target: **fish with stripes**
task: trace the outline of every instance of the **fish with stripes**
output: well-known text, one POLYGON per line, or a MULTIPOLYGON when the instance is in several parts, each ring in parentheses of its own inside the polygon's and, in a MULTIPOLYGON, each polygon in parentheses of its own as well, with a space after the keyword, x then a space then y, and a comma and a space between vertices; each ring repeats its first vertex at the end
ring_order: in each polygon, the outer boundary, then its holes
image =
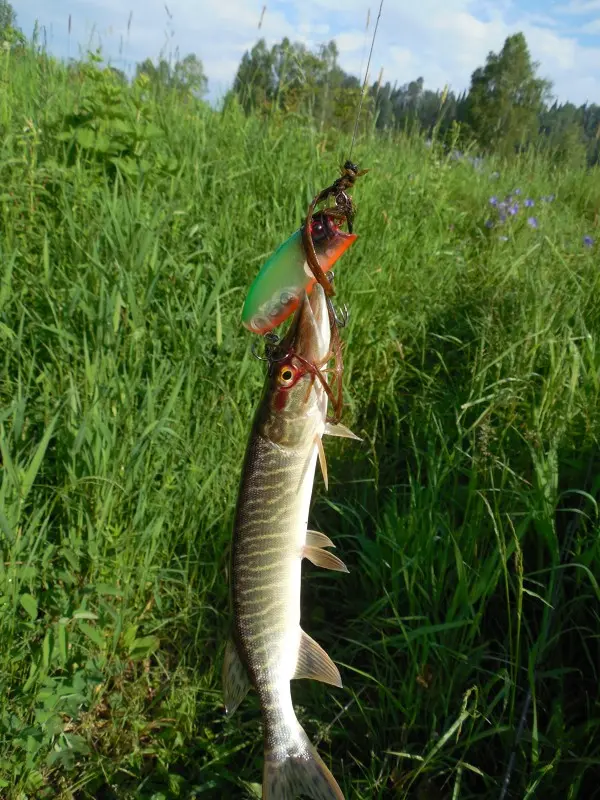
POLYGON ((344 563, 330 551, 334 543, 324 534, 308 529, 308 518, 317 459, 321 465, 326 486, 327 472, 322 440, 324 433, 357 439, 345 426, 327 421, 328 391, 325 372, 331 356, 332 317, 323 288, 317 284, 309 298, 305 293, 286 336, 269 350, 269 369, 261 401, 254 419, 243 465, 234 525, 231 566, 232 634, 226 648, 223 669, 223 687, 226 712, 232 715, 252 686, 258 692, 264 732, 263 800, 292 800, 299 795, 319 800, 344 800, 343 793, 296 717, 289 684, 293 679, 312 678, 340 688, 342 683, 338 668, 324 650, 300 626, 301 561, 306 558, 315 565, 347 573, 344 563))

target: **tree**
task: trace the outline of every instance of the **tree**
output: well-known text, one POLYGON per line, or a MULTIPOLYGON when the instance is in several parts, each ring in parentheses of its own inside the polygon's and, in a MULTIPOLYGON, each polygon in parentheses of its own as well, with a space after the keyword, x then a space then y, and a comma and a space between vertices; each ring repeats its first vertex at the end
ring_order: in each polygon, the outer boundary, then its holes
POLYGON ((507 38, 500 54, 489 53, 485 66, 473 71, 467 103, 467 120, 483 149, 511 153, 528 142, 538 133, 538 116, 551 87, 551 83, 536 76, 537 63, 532 62, 524 35, 519 33, 507 38))
POLYGON ((557 163, 575 169, 580 169, 586 164, 588 154, 585 141, 584 118, 584 108, 578 108, 572 103, 559 104, 555 102, 550 109, 544 109, 540 117, 540 135, 542 139, 542 146, 548 151, 551 158, 557 163))
MULTIPOLYGON (((358 106, 360 98, 360 83, 357 78, 344 72, 337 63, 338 50, 334 40, 322 45, 314 52, 308 50, 304 44, 291 42, 286 37, 269 50, 263 38, 250 51, 245 53, 238 68, 233 89, 246 113, 255 109, 278 110, 288 113, 301 114, 317 120, 320 126, 336 124, 346 129, 358 106)), ((371 98, 367 98, 363 110, 365 119, 371 110, 371 98)))
POLYGON ((136 78, 145 75, 152 85, 157 89, 174 90, 200 98, 206 93, 208 82, 201 60, 194 54, 188 54, 182 59, 177 61, 172 65, 164 59, 160 59, 156 66, 149 57, 136 66, 136 78))
POLYGON ((6 29, 16 29, 17 26, 16 21, 17 17, 13 7, 7 0, 0 0, 0 37, 6 29))
POLYGON ((8 42, 9 46, 16 47, 23 47, 26 43, 26 39, 24 35, 17 25, 17 20, 16 13, 10 2, 6 0, 0 0, 0 41, 4 42, 8 42))
POLYGON ((172 71, 172 83, 177 90, 189 92, 196 97, 201 98, 206 94, 208 86, 208 80, 204 72, 203 64, 195 54, 190 53, 181 60, 177 61, 172 71))
POLYGON ((273 93, 272 58, 264 39, 260 39, 250 52, 246 51, 243 56, 235 77, 233 89, 245 111, 249 113, 252 109, 258 108, 266 104, 271 100, 273 93))

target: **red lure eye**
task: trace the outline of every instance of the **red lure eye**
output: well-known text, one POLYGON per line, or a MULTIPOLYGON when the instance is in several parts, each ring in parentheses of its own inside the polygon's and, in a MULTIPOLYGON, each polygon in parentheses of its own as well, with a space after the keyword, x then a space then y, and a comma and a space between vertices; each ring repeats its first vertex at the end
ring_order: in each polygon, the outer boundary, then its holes
POLYGON ((337 228, 334 221, 320 212, 311 220, 310 227, 311 237, 314 243, 319 243, 332 236, 337 228))
POLYGON ((320 242, 325 238, 326 234, 325 226, 321 220, 313 220, 311 227, 311 236, 314 242, 320 242))

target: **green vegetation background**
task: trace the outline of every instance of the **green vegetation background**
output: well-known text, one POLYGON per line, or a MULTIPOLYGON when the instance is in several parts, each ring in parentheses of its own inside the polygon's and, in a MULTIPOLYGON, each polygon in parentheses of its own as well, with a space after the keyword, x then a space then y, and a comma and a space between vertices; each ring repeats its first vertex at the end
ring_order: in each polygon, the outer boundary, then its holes
MULTIPOLYGON (((71 71, 33 50, 4 48, 0 54, 0 343, 0 796, 8 798, 240 798, 257 789, 263 763, 257 699, 251 696, 232 720, 223 719, 219 669, 228 626, 228 548, 241 459, 264 374, 239 319, 244 295, 261 262, 298 226, 314 193, 332 180, 347 151, 348 138, 292 113, 246 114, 233 99, 218 113, 175 90, 158 92, 143 74, 130 87, 92 58, 71 71)), ((456 159, 436 140, 364 130, 355 148, 356 161, 371 170, 355 189, 358 241, 338 267, 338 298, 352 309, 346 340, 346 423, 365 438, 363 443, 327 440, 331 490, 316 482, 311 524, 333 538, 351 574, 343 576, 306 567, 303 583, 303 624, 340 665, 346 687, 339 691, 303 681, 293 686, 300 718, 350 798, 486 798, 499 796, 529 687, 532 696, 511 779, 511 797, 593 798, 600 761, 598 599, 599 271, 595 237, 600 186, 596 173, 562 169, 532 150, 513 161, 456 159), (498 225, 488 201, 518 190, 536 203, 498 225)))

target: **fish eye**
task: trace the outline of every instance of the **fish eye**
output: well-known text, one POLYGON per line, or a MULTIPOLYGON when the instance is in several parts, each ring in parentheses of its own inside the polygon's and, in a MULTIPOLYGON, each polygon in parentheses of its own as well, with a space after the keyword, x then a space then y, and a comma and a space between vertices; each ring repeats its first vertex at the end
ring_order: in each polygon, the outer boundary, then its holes
POLYGON ((294 381, 295 373, 291 366, 285 365, 280 368, 279 374, 279 381, 283 386, 288 386, 294 381))

